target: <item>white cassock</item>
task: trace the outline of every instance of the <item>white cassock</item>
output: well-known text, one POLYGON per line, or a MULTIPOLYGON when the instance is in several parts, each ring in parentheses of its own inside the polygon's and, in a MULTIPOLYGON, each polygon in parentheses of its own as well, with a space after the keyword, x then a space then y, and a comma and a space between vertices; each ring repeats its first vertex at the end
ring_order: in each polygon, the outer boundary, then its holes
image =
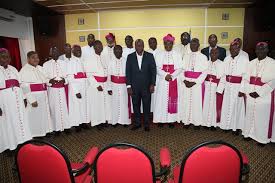
POLYGON ((64 53, 63 55, 60 55, 58 59, 61 60, 63 60, 70 59, 66 57, 64 53))
POLYGON ((270 118, 274 116, 274 89, 271 83, 275 81, 275 62, 271 57, 267 57, 259 62, 258 57, 250 62, 249 61, 247 78, 245 88, 247 98, 246 109, 246 118, 244 127, 243 132, 244 137, 250 137, 255 140, 261 143, 265 144, 270 142, 271 134, 269 137, 269 126, 273 123, 274 119, 270 118), (260 97, 256 98, 257 99, 253 98, 248 94, 253 92, 257 92, 260 97), (273 106, 270 105, 273 104, 273 106))
POLYGON ((188 45, 179 44, 174 47, 174 50, 178 52, 178 54, 179 52, 182 58, 186 55, 191 53, 192 52, 190 48, 190 43, 186 44, 188 45))
POLYGON ((169 52, 167 51, 163 51, 159 52, 156 56, 157 76, 155 95, 155 105, 153 113, 153 123, 171 123, 177 121, 178 111, 178 105, 179 101, 178 94, 178 76, 182 73, 183 69, 181 55, 173 50, 169 52), (172 74, 172 81, 166 81, 165 78, 167 74, 172 74))
POLYGON ((122 57, 126 59, 127 60, 128 55, 136 51, 135 48, 128 48, 127 47, 123 48, 123 50, 122 57))
POLYGON ((31 139, 31 133, 29 127, 28 119, 26 111, 23 100, 24 99, 22 90, 19 86, 20 81, 18 71, 14 67, 9 65, 5 70, 1 65, 0 68, 0 106, 2 110, 2 116, 0 116, 0 153, 8 149, 12 150, 16 149, 17 145, 25 142, 31 139))
POLYGON ((108 75, 110 83, 109 88, 110 86, 109 90, 112 90, 112 107, 113 105, 112 112, 112 123, 113 125, 117 124, 128 125, 131 123, 130 117, 131 113, 130 109, 128 105, 130 101, 130 97, 128 97, 127 89, 126 84, 126 78, 125 74, 126 68, 126 59, 122 56, 121 59, 114 58, 114 60, 109 64, 108 71, 108 75))
MULTIPOLYGON (((163 51, 163 50, 157 48, 154 50, 151 49, 151 47, 148 51, 148 52, 153 54, 155 61, 156 63, 156 55, 160 54, 159 53, 163 51)), ((155 101, 155 92, 151 94, 151 102, 150 111, 153 112, 154 111, 155 101)), ((142 103, 141 106, 142 108, 142 103)))
POLYGON ((108 123, 112 124, 111 115, 112 117, 111 110, 112 109, 111 102, 111 95, 108 94, 109 83, 107 82, 108 68, 105 58, 107 58, 102 55, 100 55, 94 54, 92 57, 87 60, 84 61, 84 72, 86 72, 88 81, 87 92, 88 108, 88 115, 91 122, 91 125, 94 126, 104 123, 108 120, 108 123), (102 85, 103 91, 98 91, 97 87, 102 85))
POLYGON ((68 106, 70 126, 79 126, 79 124, 85 123, 89 123, 87 108, 88 103, 87 102, 87 95, 86 84, 87 80, 86 73, 84 73, 83 64, 80 59, 74 56, 73 55, 71 59, 66 58, 65 60, 67 67, 66 65, 66 70, 68 82, 68 90, 69 104, 68 106), (80 93, 81 95, 81 99, 77 98, 76 94, 80 93))
POLYGON ((108 66, 113 60, 115 56, 114 53, 114 45, 113 47, 105 46, 101 54, 104 58, 105 62, 107 65, 108 66))
POLYGON ((184 72, 181 77, 180 90, 179 96, 180 100, 179 107, 179 121, 182 121, 185 125, 193 124, 197 126, 201 125, 203 121, 203 103, 204 85, 204 81, 206 77, 206 73, 208 66, 208 58, 199 51, 195 52, 188 54, 183 57, 183 66, 184 72), (193 87, 187 88, 183 82, 185 80, 197 83, 193 87))
POLYGON ((227 56, 224 61, 225 73, 224 77, 222 77, 218 86, 217 91, 218 93, 223 94, 223 100, 221 117, 220 128, 226 130, 232 129, 234 132, 238 129, 243 129, 245 117, 245 106, 244 97, 238 97, 238 93, 240 92, 244 93, 244 78, 246 74, 249 61, 248 58, 241 54, 240 54, 233 59, 231 56, 227 56))
MULTIPOLYGON (((240 52, 240 54, 244 56, 248 59, 249 59, 249 57, 248 53, 244 51, 241 49, 240 52)), ((226 55, 227 56, 231 56, 231 54, 229 50, 227 50, 226 55)))
POLYGON ((95 54, 94 48, 92 45, 91 47, 88 45, 81 47, 82 55, 81 56, 82 60, 85 60, 91 58, 93 54, 95 54))
POLYGON ((54 124, 54 131, 64 131, 64 129, 69 129, 71 126, 69 121, 68 110, 68 102, 67 104, 68 99, 67 84, 68 82, 66 76, 66 62, 61 60, 56 60, 51 59, 43 64, 43 67, 46 73, 46 75, 49 80, 55 78, 59 79, 64 78, 65 80, 65 85, 60 84, 56 84, 49 87, 48 88, 48 93, 50 109, 51 117, 54 124))
POLYGON ((205 93, 204 97, 203 114, 203 121, 202 126, 213 127, 219 126, 221 111, 222 99, 222 95, 216 93, 217 89, 217 87, 221 78, 224 74, 224 66, 223 61, 222 61, 218 59, 214 62, 210 61, 208 61, 208 66, 207 73, 206 71, 207 76, 205 80, 205 93))
POLYGON ((48 133, 53 131, 53 123, 51 119, 50 112, 48 95, 47 90, 47 85, 49 80, 46 77, 45 71, 44 71, 43 67, 39 66, 39 65, 35 67, 27 63, 20 71, 19 74, 22 82, 21 87, 24 93, 28 103, 27 105, 28 121, 29 119, 30 129, 33 137, 40 136, 44 136, 48 133), (32 107, 32 103, 36 102, 38 103, 38 107, 32 107))

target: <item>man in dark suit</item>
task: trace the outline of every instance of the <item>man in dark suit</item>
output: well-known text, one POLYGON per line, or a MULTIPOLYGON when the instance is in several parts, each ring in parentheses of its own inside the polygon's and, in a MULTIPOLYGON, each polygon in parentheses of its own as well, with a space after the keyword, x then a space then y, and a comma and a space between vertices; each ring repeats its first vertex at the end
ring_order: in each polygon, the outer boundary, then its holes
POLYGON ((211 49, 216 48, 219 50, 219 57, 218 57, 222 62, 226 56, 226 50, 224 48, 217 46, 217 41, 218 43, 217 36, 215 34, 211 34, 208 39, 209 46, 205 48, 204 47, 201 51, 201 53, 207 56, 208 60, 210 59, 210 55, 211 49))
POLYGON ((144 51, 144 44, 143 40, 139 39, 135 41, 135 46, 136 52, 129 54, 127 58, 126 69, 126 75, 127 83, 126 81, 128 93, 132 98, 135 119, 134 121, 134 125, 131 130, 135 130, 141 127, 141 111, 140 113, 141 102, 142 100, 143 107, 144 123, 145 131, 150 131, 149 124, 149 118, 151 99, 151 95, 154 91, 155 84, 156 80, 156 66, 155 62, 154 57, 151 53, 144 51))

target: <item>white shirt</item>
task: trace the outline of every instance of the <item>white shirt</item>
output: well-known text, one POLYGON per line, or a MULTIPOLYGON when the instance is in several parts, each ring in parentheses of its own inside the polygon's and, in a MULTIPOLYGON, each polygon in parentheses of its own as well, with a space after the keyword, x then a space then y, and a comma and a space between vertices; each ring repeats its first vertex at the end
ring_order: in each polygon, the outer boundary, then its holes
POLYGON ((129 48, 125 47, 127 48, 123 48, 123 52, 122 57, 123 57, 127 60, 128 55, 135 52, 135 48, 129 48))
POLYGON ((143 56, 143 52, 141 56, 140 55, 139 56, 137 52, 136 54, 138 62, 139 69, 141 70, 142 60, 143 56))

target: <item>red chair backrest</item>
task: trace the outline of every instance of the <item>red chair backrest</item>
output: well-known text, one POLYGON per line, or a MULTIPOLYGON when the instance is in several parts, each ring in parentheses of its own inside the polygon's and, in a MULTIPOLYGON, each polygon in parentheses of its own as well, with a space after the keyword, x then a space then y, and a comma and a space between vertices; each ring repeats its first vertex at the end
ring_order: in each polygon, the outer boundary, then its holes
POLYGON ((102 150, 97 156, 95 161, 94 168, 95 175, 94 175, 96 183, 155 183, 155 174, 153 161, 147 153, 140 148, 136 146, 129 144, 121 144, 114 144, 107 147, 102 150), (126 147, 126 149, 122 149, 117 147, 126 147))
POLYGON ((233 146, 224 142, 220 141, 212 141, 214 142, 209 142, 201 144, 189 151, 182 162, 180 174, 179 183, 200 183, 204 182, 219 183, 236 183, 240 182, 241 178, 241 169, 243 165, 242 162, 242 157, 239 151, 233 146), (206 146, 212 144, 221 144, 216 147, 210 147, 206 146))
POLYGON ((65 154, 58 149, 58 148, 51 144, 41 141, 33 140, 23 144, 19 149, 16 156, 16 160, 17 168, 19 175, 20 182, 25 183, 33 183, 37 182, 42 183, 69 183, 74 182, 69 161, 65 154))

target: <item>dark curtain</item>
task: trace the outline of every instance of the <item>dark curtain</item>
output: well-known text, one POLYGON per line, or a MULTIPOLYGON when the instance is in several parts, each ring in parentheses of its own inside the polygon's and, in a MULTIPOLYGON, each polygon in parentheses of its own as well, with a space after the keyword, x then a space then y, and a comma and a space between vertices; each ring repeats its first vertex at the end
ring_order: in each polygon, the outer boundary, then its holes
POLYGON ((11 61, 10 65, 14 66, 18 71, 20 70, 22 66, 20 54, 19 43, 17 38, 1 37, 0 35, 0 47, 2 48, 6 48, 9 52, 11 57, 11 61))

